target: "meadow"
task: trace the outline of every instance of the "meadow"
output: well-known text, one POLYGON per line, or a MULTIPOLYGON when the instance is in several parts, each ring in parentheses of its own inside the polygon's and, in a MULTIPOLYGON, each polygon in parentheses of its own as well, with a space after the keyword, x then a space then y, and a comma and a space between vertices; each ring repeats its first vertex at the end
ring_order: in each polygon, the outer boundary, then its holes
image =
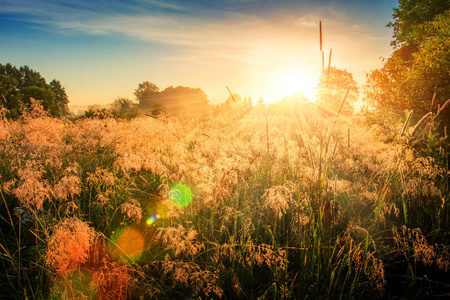
POLYGON ((389 132, 367 122, 363 115, 347 116, 325 113, 312 103, 284 101, 276 104, 255 106, 245 105, 221 106, 200 117, 184 115, 154 118, 145 115, 129 120, 115 119, 105 114, 72 121, 48 117, 37 102, 16 121, 6 120, 3 110, 0 118, 0 282, 1 298, 22 299, 388 299, 443 298, 450 295, 449 176, 445 133, 429 118, 420 124, 410 124, 407 114, 389 132))

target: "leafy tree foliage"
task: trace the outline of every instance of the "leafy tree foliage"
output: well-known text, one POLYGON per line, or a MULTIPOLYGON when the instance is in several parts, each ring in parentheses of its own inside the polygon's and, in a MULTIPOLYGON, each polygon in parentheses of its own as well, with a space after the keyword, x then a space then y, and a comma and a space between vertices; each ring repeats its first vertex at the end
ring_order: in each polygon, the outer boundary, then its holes
POLYGON ((421 25, 434 19, 436 15, 438 15, 450 9, 450 0, 399 0, 399 6, 393 9, 394 13, 393 14, 394 22, 390 22, 387 26, 393 28, 393 36, 395 39, 391 44, 397 48, 404 46, 408 47, 420 44, 422 39, 422 34, 421 25))
POLYGON ((147 81, 140 84, 139 85, 135 92, 136 97, 139 102, 139 106, 142 111, 151 112, 155 107, 155 103, 161 103, 169 114, 178 113, 203 113, 208 107, 208 102, 206 94, 201 89, 179 86, 175 87, 171 86, 160 92, 158 87, 154 84, 147 81))
POLYGON ((141 104, 142 100, 143 101, 145 102, 144 98, 152 97, 151 96, 151 95, 159 93, 159 88, 153 83, 151 83, 147 81, 138 84, 138 88, 135 90, 134 95, 136 96, 136 100, 141 104))
POLYGON ((61 111, 61 115, 68 115, 70 112, 68 108, 68 104, 69 102, 68 97, 63 86, 61 85, 60 81, 54 79, 49 83, 50 89, 50 90, 55 96, 55 101, 61 111))
POLYGON ((21 106, 29 104, 31 97, 40 100, 44 108, 53 116, 61 116, 69 114, 68 105, 68 98, 64 88, 59 81, 54 79, 48 84, 38 71, 33 70, 27 66, 22 66, 18 68, 8 63, 6 65, 0 64, 0 90, 1 96, 0 101, 0 105, 9 110, 8 117, 15 119, 20 116, 21 106))
POLYGON ((114 117, 115 116, 121 118, 131 119, 139 115, 140 112, 138 106, 137 108, 137 104, 130 100, 125 98, 119 97, 112 103, 111 107, 113 112, 114 117))
POLYGON ((348 89, 350 89, 341 112, 343 114, 349 115, 353 113, 354 109, 354 103, 358 100, 359 90, 352 74, 346 70, 335 68, 337 67, 332 67, 325 69, 319 79, 319 82, 317 88, 317 103, 323 108, 331 113, 337 113, 348 89))
POLYGON ((164 105, 160 102, 155 102, 151 111, 151 115, 155 117, 159 117, 165 115, 167 113, 164 105))
MULTIPOLYGON (((389 115, 394 119, 401 115, 403 110, 409 110, 414 109, 414 118, 418 119, 430 111, 435 112, 437 108, 450 98, 450 51, 450 10, 438 16, 433 21, 420 25, 414 29, 421 38, 416 51, 405 57, 403 48, 396 49, 390 58, 385 60, 382 68, 373 71, 369 74, 366 89, 366 96, 367 104, 376 108, 378 114, 389 115), (435 92, 436 98, 433 107, 431 102, 435 92)), ((450 118, 449 108, 440 113, 441 120, 447 123, 450 118)))

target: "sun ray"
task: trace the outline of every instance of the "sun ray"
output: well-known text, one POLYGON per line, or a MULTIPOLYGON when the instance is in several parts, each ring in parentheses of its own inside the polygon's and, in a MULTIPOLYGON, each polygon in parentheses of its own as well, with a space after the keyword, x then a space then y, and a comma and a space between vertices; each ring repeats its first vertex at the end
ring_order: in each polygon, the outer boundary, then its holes
POLYGON ((318 75, 312 73, 304 70, 291 67, 283 68, 278 71, 273 73, 270 83, 270 93, 275 100, 280 100, 285 97, 290 96, 294 94, 303 94, 309 101, 314 102, 316 93, 315 88, 317 84, 318 80, 318 75))

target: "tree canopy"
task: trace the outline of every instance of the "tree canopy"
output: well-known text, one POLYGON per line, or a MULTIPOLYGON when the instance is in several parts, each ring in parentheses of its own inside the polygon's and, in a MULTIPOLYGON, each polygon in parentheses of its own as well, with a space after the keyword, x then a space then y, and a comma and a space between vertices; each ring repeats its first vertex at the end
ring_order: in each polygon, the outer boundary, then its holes
POLYGON ((348 115, 352 114, 354 110, 354 103, 358 100, 359 90, 352 74, 346 70, 335 68, 337 67, 330 67, 325 69, 319 79, 319 82, 317 86, 317 103, 324 109, 332 113, 337 113, 348 89, 350 89, 342 109, 342 113, 348 115))
POLYGON ((9 110, 7 116, 14 119, 20 116, 21 107, 30 105, 30 98, 34 98, 41 101, 44 109, 49 112, 52 116, 63 116, 69 114, 68 105, 68 98, 64 88, 58 80, 54 79, 48 84, 38 71, 33 70, 27 66, 22 66, 18 68, 8 63, 4 65, 0 63, 0 90, 1 96, 0 101, 0 105, 9 110))
POLYGON ((136 103, 128 99, 121 97, 117 97, 111 105, 111 108, 115 117, 117 117, 129 119, 133 118, 139 115, 139 110, 136 103))
POLYGON ((393 9, 393 16, 394 22, 390 22, 387 26, 393 28, 393 34, 394 40, 391 44, 397 48, 405 46, 419 45, 422 39, 422 34, 421 25, 434 19, 437 15, 441 14, 450 9, 450 0, 399 0, 399 6, 393 9))
POLYGON ((136 100, 139 102, 139 108, 145 112, 150 112, 156 108, 154 107, 162 105, 165 107, 165 111, 169 114, 178 113, 190 113, 195 114, 204 112, 207 108, 209 102, 205 93, 199 88, 193 88, 181 86, 174 87, 170 86, 160 92, 158 87, 154 84, 147 81, 146 82, 140 83, 135 91, 136 100))
MULTIPOLYGON (((372 71, 368 74, 365 99, 368 106, 376 108, 379 114, 385 116, 389 115, 395 119, 405 110, 414 110, 413 118, 418 119, 430 111, 435 111, 438 106, 444 104, 450 97, 450 43, 450 10, 448 10, 448 1, 400 1, 399 9, 394 9, 394 16, 396 20, 393 24, 396 41, 395 46, 397 47, 389 58, 384 60, 383 67, 372 71), (408 18, 423 10, 422 15, 429 16, 440 10, 434 7, 441 3, 441 13, 435 15, 432 20, 419 23, 419 17, 414 21, 408 18), (434 2, 427 10, 425 2, 434 2), (436 92, 436 96, 433 108, 431 101, 436 92), (418 2, 415 6, 411 4, 418 2)), ((450 118, 449 109, 441 113, 441 120, 447 123, 450 118)))

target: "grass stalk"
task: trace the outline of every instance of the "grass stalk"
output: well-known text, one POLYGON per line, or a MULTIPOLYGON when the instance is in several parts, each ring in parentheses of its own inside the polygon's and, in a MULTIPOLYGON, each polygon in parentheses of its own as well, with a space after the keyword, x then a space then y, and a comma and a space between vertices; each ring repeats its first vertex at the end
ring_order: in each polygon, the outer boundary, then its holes
POLYGON ((341 113, 345 102, 347 98, 350 91, 350 88, 352 87, 349 86, 340 104, 336 117, 334 122, 333 127, 334 128, 339 117, 341 113))
POLYGON ((446 101, 442 106, 442 107, 439 108, 437 113, 436 116, 437 117, 446 107, 450 105, 450 99, 446 101))
POLYGON ((406 121, 405 121, 404 125, 400 134, 400 136, 403 136, 404 133, 413 113, 413 110, 411 110, 407 117, 406 121))
POLYGON ((332 49, 331 48, 330 51, 328 64, 327 75, 327 86, 329 82, 330 69, 331 67, 332 49))
POLYGON ((350 138, 351 140, 350 135, 350 127, 348 127, 348 135, 347 133, 348 141, 348 148, 350 148, 350 138))
POLYGON ((339 136, 336 140, 335 145, 333 150, 331 159, 333 159, 337 148, 337 146, 339 142, 340 137, 339 136))
POLYGON ((323 49, 322 44, 323 46, 322 33, 322 23, 320 19, 319 23, 320 39, 320 51, 324 50, 323 49))
POLYGON ((411 134, 411 136, 414 136, 422 126, 424 124, 427 122, 428 118, 432 116, 432 112, 429 112, 421 118, 414 128, 411 134))
POLYGON ((225 88, 228 90, 228 91, 231 97, 234 102, 235 104, 236 102, 236 101, 233 95, 228 87, 225 88))
POLYGON ((430 111, 431 113, 435 102, 436 96, 436 91, 433 95, 431 105, 430 107, 430 111))

